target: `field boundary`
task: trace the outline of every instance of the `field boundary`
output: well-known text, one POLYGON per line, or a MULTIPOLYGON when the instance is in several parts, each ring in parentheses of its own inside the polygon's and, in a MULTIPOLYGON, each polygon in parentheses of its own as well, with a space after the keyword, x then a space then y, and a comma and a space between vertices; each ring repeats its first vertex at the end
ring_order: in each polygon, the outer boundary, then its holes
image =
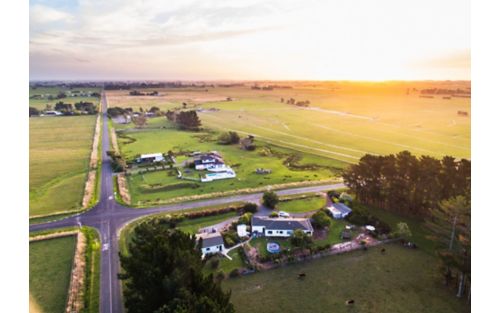
POLYGON ((293 187, 300 187, 311 186, 342 182, 342 179, 328 179, 324 180, 308 181, 297 182, 293 182, 281 184, 277 184, 253 188, 247 188, 217 192, 198 195, 185 196, 181 196, 157 201, 139 201, 131 206, 135 207, 140 208, 148 206, 156 206, 181 202, 185 202, 215 198, 237 195, 244 194, 249 194, 268 191, 271 190, 279 190, 288 188, 293 187))
POLYGON ((74 259, 71 274, 71 278, 69 287, 66 307, 65 312, 70 313, 76 312, 80 312, 84 305, 84 295, 85 291, 84 287, 85 279, 85 269, 86 265, 85 258, 85 251, 87 243, 85 237, 82 232, 78 231, 77 234, 77 239, 74 259))
POLYGON ((99 283, 100 269, 100 242, 99 235, 96 230, 90 227, 85 227, 78 229, 74 227, 63 228, 63 229, 38 232, 29 236, 29 242, 34 242, 72 236, 77 236, 69 286, 67 296, 66 307, 65 312, 71 313, 76 312, 83 312, 99 313, 99 291, 100 287, 99 283))
POLYGON ((97 194, 97 183, 99 171, 98 169, 100 165, 100 158, 99 153, 100 149, 101 125, 101 105, 99 105, 99 111, 97 115, 92 147, 92 150, 90 155, 89 168, 90 169, 88 173, 87 178, 84 189, 84 195, 82 201, 82 209, 88 209, 89 205, 94 203, 94 199, 97 194))

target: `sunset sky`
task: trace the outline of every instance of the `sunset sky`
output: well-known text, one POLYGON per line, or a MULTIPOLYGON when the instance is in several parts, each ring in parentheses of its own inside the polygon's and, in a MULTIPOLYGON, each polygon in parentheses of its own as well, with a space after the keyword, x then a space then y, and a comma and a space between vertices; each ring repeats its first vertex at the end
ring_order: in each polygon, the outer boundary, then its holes
POLYGON ((30 0, 30 79, 154 79, 199 80, 236 79, 331 80, 407 80, 439 79, 470 80, 470 1, 460 0, 323 0, 238 0, 234 1, 144 0, 55 0, 30 0))

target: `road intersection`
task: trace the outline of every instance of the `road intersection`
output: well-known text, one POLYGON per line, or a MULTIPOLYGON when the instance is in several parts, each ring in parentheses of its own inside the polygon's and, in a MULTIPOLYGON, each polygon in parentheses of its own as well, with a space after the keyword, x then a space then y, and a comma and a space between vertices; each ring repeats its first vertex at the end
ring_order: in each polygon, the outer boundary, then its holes
MULTIPOLYGON (((87 226, 95 228, 99 232, 101 243, 100 286, 100 313, 124 312, 120 282, 117 276, 119 271, 118 242, 119 230, 128 223, 139 218, 158 213, 178 211, 215 205, 226 204, 237 202, 257 202, 262 198, 262 193, 240 195, 197 201, 172 204, 164 206, 142 209, 136 209, 122 206, 115 201, 113 189, 113 173, 111 167, 111 159, 106 153, 110 148, 107 123, 108 119, 106 112, 107 102, 105 94, 102 94, 102 108, 103 114, 102 123, 103 127, 102 134, 102 169, 100 197, 99 203, 88 211, 65 218, 57 221, 39 224, 30 225, 30 232, 77 226, 75 227, 87 226)), ((289 195, 313 192, 320 192, 344 187, 343 183, 294 188, 277 191, 277 195, 289 195)))

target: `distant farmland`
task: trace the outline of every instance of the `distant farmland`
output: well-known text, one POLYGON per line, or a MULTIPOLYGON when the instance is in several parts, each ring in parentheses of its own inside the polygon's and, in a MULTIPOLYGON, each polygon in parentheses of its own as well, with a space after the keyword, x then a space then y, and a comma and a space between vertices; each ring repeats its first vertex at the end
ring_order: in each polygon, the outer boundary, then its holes
POLYGON ((80 208, 84 190, 95 124, 96 116, 80 116, 76 117, 30 117, 30 216, 37 215, 43 215, 63 211, 74 210, 80 208))
POLYGON ((298 83, 291 89, 253 90, 249 87, 217 88, 195 88, 159 89, 160 97, 130 97, 126 91, 108 91, 110 106, 120 106, 146 109, 154 105, 166 110, 181 106, 184 101, 188 108, 206 109, 199 113, 204 126, 220 130, 234 130, 244 134, 253 134, 262 141, 351 163, 355 163, 363 154, 387 154, 407 150, 417 155, 429 155, 440 158, 445 155, 450 155, 460 158, 470 158, 470 117, 458 115, 458 111, 470 112, 470 98, 458 97, 420 97, 419 88, 469 88, 471 83, 465 82, 437 83, 373 83, 369 84, 349 83, 316 83, 298 83), (310 101, 309 107, 301 107, 285 103, 290 98, 299 101, 310 101))

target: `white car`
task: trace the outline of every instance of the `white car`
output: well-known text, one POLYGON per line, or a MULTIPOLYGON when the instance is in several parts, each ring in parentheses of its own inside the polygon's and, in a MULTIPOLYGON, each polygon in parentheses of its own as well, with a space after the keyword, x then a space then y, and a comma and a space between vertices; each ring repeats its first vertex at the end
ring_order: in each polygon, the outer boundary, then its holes
POLYGON ((287 218, 291 216, 290 215, 289 213, 283 211, 279 211, 278 214, 279 217, 283 217, 287 218))

